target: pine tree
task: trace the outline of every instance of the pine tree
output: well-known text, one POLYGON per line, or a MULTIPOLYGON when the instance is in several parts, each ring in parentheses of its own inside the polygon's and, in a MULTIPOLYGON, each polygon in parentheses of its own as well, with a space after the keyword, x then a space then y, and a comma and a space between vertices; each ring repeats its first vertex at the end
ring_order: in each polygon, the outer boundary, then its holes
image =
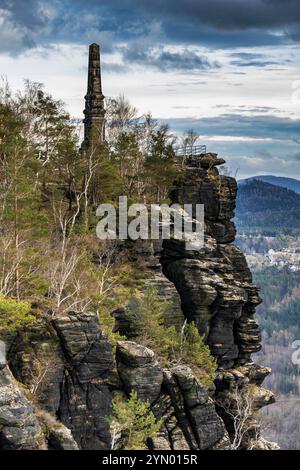
POLYGON ((149 402, 143 402, 138 399, 137 392, 133 390, 130 395, 129 400, 125 401, 122 397, 118 396, 113 402, 113 414, 110 419, 111 427, 114 434, 121 433, 123 442, 122 449, 127 450, 145 450, 147 447, 146 443, 148 439, 154 439, 160 429, 162 424, 161 420, 157 422, 155 416, 151 410, 149 402))
MULTIPOLYGON (((11 283, 14 287, 14 293, 19 299, 20 291, 20 267, 23 248, 27 237, 31 239, 42 234, 45 222, 45 214, 39 211, 40 193, 38 186, 38 174, 41 166, 35 156, 34 147, 24 136, 24 121, 8 106, 0 105, 0 166, 1 212, 0 216, 2 233, 7 241, 6 245, 10 248, 9 256, 13 267, 14 279, 11 283)), ((2 269, 7 270, 8 251, 2 257, 2 269)))
POLYGON ((179 345, 179 335, 174 326, 165 326, 165 311, 170 308, 170 302, 160 300, 157 291, 158 290, 151 286, 147 288, 144 294, 140 296, 139 303, 139 312, 135 327, 139 335, 141 342, 149 347, 154 349, 158 356, 165 365, 169 365, 174 357, 175 352, 179 345))
POLYGON ((181 348, 181 359, 195 369, 197 376, 201 382, 208 385, 212 383, 215 377, 217 366, 216 362, 212 355, 211 355, 209 347, 205 344, 194 322, 192 322, 185 325, 183 329, 183 334, 181 348))
POLYGON ((175 165, 174 160, 175 153, 174 152, 172 137, 167 126, 161 126, 158 130, 152 133, 151 140, 151 147, 149 155, 146 156, 144 175, 148 183, 147 185, 148 191, 151 196, 151 202, 159 203, 166 200, 172 188, 174 183, 179 177, 181 173, 181 169, 175 165))

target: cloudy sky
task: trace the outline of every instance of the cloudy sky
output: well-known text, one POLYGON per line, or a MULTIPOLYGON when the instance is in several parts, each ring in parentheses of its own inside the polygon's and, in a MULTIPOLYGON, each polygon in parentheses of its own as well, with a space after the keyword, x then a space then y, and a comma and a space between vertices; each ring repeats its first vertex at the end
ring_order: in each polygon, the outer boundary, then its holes
POLYGON ((122 92, 136 106, 141 114, 150 111, 157 118, 169 123, 173 131, 179 134, 188 128, 194 128, 200 135, 200 142, 206 144, 208 149, 225 157, 233 174, 237 171, 238 178, 258 174, 273 174, 300 178, 300 0, 47 0, 0 0, 0 75, 7 77, 13 89, 21 88, 24 78, 45 83, 46 89, 56 97, 63 99, 73 117, 82 117, 83 99, 86 89, 87 59, 87 46, 93 42, 100 43, 102 52, 103 88, 105 96, 116 96, 122 92))

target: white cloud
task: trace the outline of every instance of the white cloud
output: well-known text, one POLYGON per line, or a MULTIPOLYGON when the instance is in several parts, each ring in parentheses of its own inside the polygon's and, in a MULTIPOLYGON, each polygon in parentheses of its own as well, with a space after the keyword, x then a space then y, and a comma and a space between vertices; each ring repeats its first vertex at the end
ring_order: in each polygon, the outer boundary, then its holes
MULTIPOLYGON (((110 52, 102 55, 103 71, 102 75, 103 91, 106 96, 116 96, 121 93, 125 94, 141 113, 152 112, 154 116, 163 119, 174 118, 199 120, 199 118, 224 116, 225 113, 251 117, 256 115, 300 118, 300 108, 292 102, 292 81, 300 78, 297 66, 299 59, 295 52, 295 48, 286 47, 277 49, 278 56, 283 56, 292 61, 286 63, 283 70, 261 69, 246 68, 240 76, 240 68, 233 68, 229 61, 228 51, 212 51, 197 48, 197 52, 206 54, 211 61, 218 61, 222 65, 221 69, 201 71, 196 74, 187 71, 165 73, 141 67, 137 69, 129 67, 127 71, 114 72, 111 66, 121 64, 120 49, 117 47, 110 52)), ((83 117, 84 97, 86 91, 88 52, 88 47, 68 43, 36 48, 14 57, 0 52, 0 75, 6 75, 13 89, 20 89, 25 78, 44 83, 48 91, 58 98, 66 102, 71 115, 78 118, 83 117)), ((300 175, 300 163, 293 161, 286 155, 281 159, 276 157, 279 143, 269 135, 256 137, 254 127, 252 136, 218 135, 202 135, 201 140, 209 145, 209 150, 218 152, 227 159, 233 168, 243 168, 243 176, 251 175, 257 172, 265 172, 288 175, 300 175), (271 158, 255 154, 259 145, 268 147, 271 153, 271 158), (276 150, 273 157, 272 149, 276 150)), ((16 49, 27 31, 15 30, 6 11, 0 10, 0 25, 5 23, 5 29, 0 29, 0 40, 14 40, 16 49)), ((295 146, 286 152, 295 153, 295 146)), ((285 152, 283 143, 279 152, 285 152)), ((271 49, 269 53, 275 55, 276 51, 271 49)), ((48 10, 48 16, 55 13, 48 10)), ((258 50, 250 49, 254 54, 258 50)), ((94 40, 98 41, 96 33, 94 40)))
POLYGON ((274 142, 274 138, 266 138, 252 137, 244 136, 246 137, 228 136, 210 136, 204 135, 199 137, 200 140, 212 142, 229 142, 236 143, 251 142, 255 143, 262 142, 274 142))

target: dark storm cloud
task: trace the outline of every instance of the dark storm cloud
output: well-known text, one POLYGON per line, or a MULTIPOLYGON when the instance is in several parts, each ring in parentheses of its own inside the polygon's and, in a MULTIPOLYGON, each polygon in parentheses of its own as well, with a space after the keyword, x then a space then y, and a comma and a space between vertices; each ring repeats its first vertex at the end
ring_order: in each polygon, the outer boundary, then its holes
POLYGON ((269 60, 263 61, 255 60, 249 61, 237 60, 233 60, 235 61, 231 61, 231 64, 235 66, 246 67, 256 67, 258 68, 263 67, 267 67, 273 65, 277 65, 281 64, 280 62, 272 61, 267 61, 269 60))
MULTIPOLYGON (((176 41, 200 42, 205 45, 216 45, 220 47, 227 47, 284 43, 288 41, 300 41, 300 4, 299 0, 211 0, 116 0, 112 2, 108 0, 103 0, 101 4, 111 5, 115 11, 128 12, 129 17, 135 15, 145 16, 152 20, 161 21, 166 35, 176 41), (278 36, 278 32, 283 33, 278 36)), ((99 3, 95 0, 87 0, 87 4, 94 8, 99 3)))
MULTIPOLYGON (((299 0, 205 0, 113 0, 101 0, 101 5, 109 8, 112 14, 120 17, 123 26, 126 27, 127 21, 142 20, 148 22, 155 21, 160 22, 166 38, 174 43, 199 44, 204 46, 226 48, 283 44, 295 41, 300 41, 300 4, 299 0)), ((85 5, 95 11, 99 5, 99 0, 86 0, 85 5)), ((82 3, 78 0, 74 1, 78 6, 82 3)))
POLYGON ((26 2, 21 0, 0 0, 0 51, 10 52, 12 54, 16 54, 22 51, 36 46, 45 33, 51 30, 53 18, 49 14, 51 9, 46 4, 38 0, 26 0, 26 2))
MULTIPOLYGON (((144 37, 153 24, 160 24, 161 34, 152 31, 150 38, 154 46, 164 41, 171 43, 192 44, 223 48, 279 44, 300 40, 300 4, 299 0, 187 0, 56 0, 50 1, 43 0, 0 0, 0 12, 3 23, 0 33, 1 50, 13 51, 32 47, 37 44, 62 41, 86 43, 104 35, 108 39, 104 45, 104 49, 109 50, 109 43, 128 42, 144 37)), ((197 58, 184 57, 186 61, 196 62, 197 58)), ((171 63, 174 58, 165 57, 171 63)))
POLYGON ((30 28, 35 28, 43 26, 45 23, 46 18, 41 14, 41 10, 39 8, 39 2, 36 0, 26 0, 24 3, 24 0, 0 0, 0 9, 6 10, 10 12, 14 21, 19 24, 25 26, 29 29, 30 28))
POLYGON ((275 35, 270 31, 254 29, 248 30, 224 30, 200 24, 192 24, 183 20, 179 24, 175 21, 166 20, 163 25, 165 33, 169 40, 173 41, 174 43, 179 42, 189 44, 196 44, 211 48, 217 48, 226 49, 239 47, 260 46, 286 44, 292 41, 286 36, 280 37, 275 35))
POLYGON ((154 48, 142 47, 138 45, 133 45, 123 49, 123 59, 126 65, 131 63, 155 68, 162 71, 169 71, 176 70, 183 71, 206 70, 213 68, 218 68, 219 64, 216 62, 211 62, 204 56, 190 50, 186 49, 176 52, 170 51, 163 48, 154 48))
POLYGON ((259 68, 262 67, 266 67, 274 65, 282 65, 282 61, 269 60, 267 54, 255 53, 240 52, 236 53, 231 53, 229 56, 235 60, 231 60, 231 65, 243 67, 255 67, 259 68))
POLYGON ((293 141, 298 138, 300 130, 300 120, 295 120, 275 116, 265 115, 260 115, 248 116, 236 114, 224 114, 220 116, 201 118, 178 118, 168 119, 167 121, 174 130, 178 132, 182 132, 189 128, 193 128, 201 134, 211 136, 230 136, 239 137, 266 138, 293 141))
MULTIPOLYGON (((180 20, 188 19, 192 23, 205 24, 226 30, 234 30, 254 28, 281 27, 292 24, 299 25, 300 21, 300 4, 298 0, 220 0, 142 0, 85 0, 84 4, 96 9, 100 5, 107 5, 118 10, 132 12, 132 8, 156 17, 166 17, 180 18, 180 20)), ((81 0, 71 1, 78 6, 82 4, 81 0)))
POLYGON ((260 28, 271 27, 280 27, 291 24, 299 24, 300 20, 300 4, 298 0, 253 0, 249 1, 241 0, 200 0, 150 0, 122 0, 121 4, 135 5, 136 7, 153 14, 166 14, 181 19, 186 18, 193 22, 198 22, 219 28, 231 30, 238 29, 260 28))

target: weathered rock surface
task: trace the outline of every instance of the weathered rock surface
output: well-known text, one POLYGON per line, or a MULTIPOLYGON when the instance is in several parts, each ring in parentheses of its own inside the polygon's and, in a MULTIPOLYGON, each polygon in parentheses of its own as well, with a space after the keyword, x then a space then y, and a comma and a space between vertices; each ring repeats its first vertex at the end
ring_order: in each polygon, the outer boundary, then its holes
MULTIPOLYGON (((107 449, 110 445, 111 436, 107 418, 110 413, 112 396, 111 391, 120 385, 115 366, 115 361, 111 344, 103 333, 96 315, 88 313, 70 313, 56 318, 49 324, 39 325, 39 334, 35 327, 18 337, 11 346, 9 355, 15 376, 34 391, 41 407, 54 416, 68 428, 80 449, 107 449)), ((53 439, 57 441, 59 437, 53 435, 53 439)))
MULTIPOLYGON (((216 167, 225 162, 217 158, 217 154, 207 154, 197 159, 189 160, 186 179, 173 192, 173 202, 199 204, 204 204, 205 228, 205 244, 201 249, 192 251, 186 249, 184 241, 172 240, 164 240, 161 258, 164 274, 176 287, 181 299, 183 313, 189 321, 194 321, 202 335, 203 333, 212 353, 217 359, 220 371, 217 377, 215 399, 218 403, 225 402, 232 391, 238 388, 241 394, 247 393, 253 402, 253 411, 250 418, 253 422, 256 438, 259 434, 256 416, 258 409, 274 402, 274 395, 261 387, 264 378, 270 371, 251 362, 251 354, 261 349, 259 328, 254 318, 255 308, 261 301, 258 290, 252 283, 252 277, 245 258, 241 251, 231 243, 236 235, 233 221, 237 188, 236 182, 233 178, 220 175, 216 167)), ((232 418, 218 407, 220 414, 225 423, 230 434, 233 435, 232 418)), ((245 433, 245 442, 251 438, 251 431, 245 433)))
POLYGON ((163 380, 163 373, 161 368, 155 359, 155 356, 153 351, 143 346, 130 341, 118 342, 116 353, 116 357, 119 376, 124 386, 125 391, 129 395, 132 390, 136 390, 139 399, 145 401, 149 400, 151 404, 158 398, 163 380))
POLYGON ((233 244, 235 229, 233 222, 237 186, 233 178, 220 175, 216 167, 225 162, 211 152, 200 158, 192 157, 187 160, 186 179, 178 185, 173 194, 173 202, 205 204, 205 245, 199 250, 186 249, 184 241, 170 239, 160 243, 148 241, 130 242, 126 248, 129 257, 140 266, 145 275, 141 288, 155 286, 159 297, 172 302, 166 314, 166 323, 180 329, 185 320, 194 321, 209 346, 219 365, 213 394, 198 381, 192 371, 185 364, 164 370, 158 363, 152 350, 132 341, 136 339, 135 321, 138 316, 138 303, 133 299, 115 311, 116 329, 129 340, 118 343, 115 357, 111 344, 103 332, 95 314, 70 312, 54 319, 45 317, 37 324, 13 338, 8 345, 8 360, 13 376, 7 367, 0 369, 0 448, 23 449, 109 449, 112 444, 108 418, 110 414, 113 391, 119 391, 128 396, 134 388, 141 400, 149 400, 156 417, 163 420, 162 428, 149 447, 156 449, 230 449, 234 436, 232 416, 224 409, 229 398, 233 406, 240 395, 251 399, 251 412, 247 418, 247 429, 241 443, 240 448, 275 449, 277 445, 265 441, 260 435, 257 420, 258 409, 274 402, 274 395, 260 386, 270 370, 253 363, 250 355, 260 349, 260 332, 254 317, 256 307, 261 301, 258 290, 253 284, 251 275, 244 256, 233 244), (53 416, 55 424, 47 427, 47 443, 41 433, 41 424, 32 404, 19 387, 14 377, 31 391, 40 408, 53 416))
POLYGON ((0 371, 0 449, 15 450, 21 449, 28 450, 37 450, 46 448, 46 443, 39 423, 34 413, 35 411, 34 406, 26 397, 13 376, 8 366, 2 365, 0 371))
POLYGON ((177 366, 172 369, 172 374, 182 395, 183 399, 184 409, 190 423, 199 450, 210 449, 220 441, 223 440, 223 448, 230 448, 230 442, 227 438, 227 434, 223 422, 216 412, 215 406, 213 401, 209 396, 207 390, 196 378, 191 369, 185 366, 177 366))
POLYGON ((222 449, 230 448, 230 442, 223 422, 217 413, 213 401, 209 396, 207 389, 198 381, 190 368, 184 365, 174 367, 170 369, 162 369, 156 361, 153 351, 148 348, 130 341, 118 342, 116 355, 118 371, 128 396, 133 388, 137 393, 139 399, 144 401, 149 400, 157 419, 163 419, 163 426, 153 444, 154 449, 209 449, 222 440, 222 449))
MULTIPOLYGON (((174 325, 177 329, 181 328, 184 321, 184 316, 181 307, 181 300, 177 290, 173 282, 170 282, 162 272, 162 267, 160 260, 162 245, 161 241, 154 241, 138 240, 134 242, 128 241, 126 247, 128 251, 128 255, 131 260, 137 262, 143 270, 144 274, 144 284, 142 287, 143 290, 145 285, 156 289, 159 299, 170 302, 170 306, 165 313, 165 321, 166 325, 174 325)), ((136 338, 137 334, 135 323, 139 315, 139 306, 137 300, 133 298, 128 301, 123 307, 116 309, 113 313, 115 320, 115 330, 128 339, 132 339, 136 338)))
POLYGON ((48 448, 50 450, 80 450, 70 430, 65 426, 61 423, 57 424, 49 429, 47 434, 48 448))
POLYGON ((59 407, 56 413, 58 417, 71 431, 80 448, 87 449, 104 449, 109 447, 111 437, 107 417, 110 413, 111 401, 111 388, 117 380, 114 359, 111 345, 103 333, 100 326, 96 315, 87 313, 83 314, 70 313, 64 317, 54 319, 54 327, 61 342, 64 358, 64 374, 61 386, 61 394, 59 407))

